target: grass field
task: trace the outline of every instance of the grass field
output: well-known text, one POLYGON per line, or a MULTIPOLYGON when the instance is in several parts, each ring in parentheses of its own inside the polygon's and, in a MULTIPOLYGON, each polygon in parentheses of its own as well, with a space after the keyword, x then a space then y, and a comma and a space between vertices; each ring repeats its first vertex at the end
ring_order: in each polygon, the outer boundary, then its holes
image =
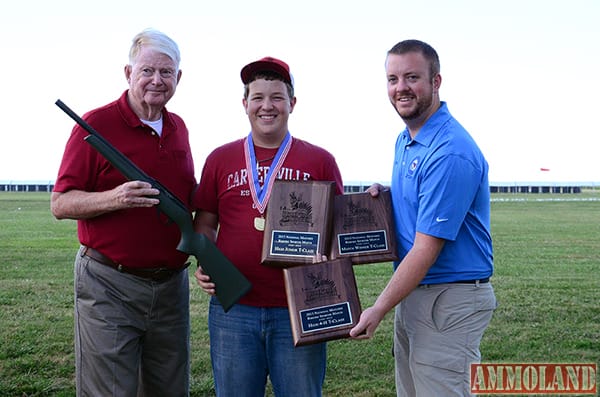
MULTIPOLYGON (((496 271, 492 281, 500 304, 481 345, 484 362, 600 362, 600 190, 570 195, 493 195, 492 218, 496 271)), ((0 192, 0 396, 74 396, 73 321, 73 259, 78 246, 75 221, 55 221, 49 211, 49 193, 0 192)), ((392 322, 389 314, 371 341, 330 341, 325 396, 394 396, 393 363, 391 355, 392 322)), ((213 396, 206 321, 207 298, 195 284, 191 287, 192 336, 192 396, 213 396)), ((390 264, 354 266, 362 305, 369 307, 387 282, 391 271, 390 264)))

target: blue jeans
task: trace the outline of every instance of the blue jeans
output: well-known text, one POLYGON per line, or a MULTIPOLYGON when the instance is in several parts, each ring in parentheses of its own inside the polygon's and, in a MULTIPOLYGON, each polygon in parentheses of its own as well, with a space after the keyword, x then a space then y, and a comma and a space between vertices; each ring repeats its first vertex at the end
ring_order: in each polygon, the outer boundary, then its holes
POLYGON ((284 308, 263 308, 236 304, 226 314, 217 300, 213 297, 210 304, 209 315, 209 326, 211 354, 216 393, 220 397, 264 397, 267 377, 270 378, 275 396, 320 397, 326 370, 326 343, 294 347, 288 309, 284 308))

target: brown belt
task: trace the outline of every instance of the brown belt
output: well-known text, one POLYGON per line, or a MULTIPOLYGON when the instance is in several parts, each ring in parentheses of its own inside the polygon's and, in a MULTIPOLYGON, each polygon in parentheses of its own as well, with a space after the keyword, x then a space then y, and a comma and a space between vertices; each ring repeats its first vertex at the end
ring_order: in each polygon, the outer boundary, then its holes
POLYGON ((81 253, 81 256, 86 256, 102 264, 112 268, 120 272, 133 275, 154 281, 166 281, 174 275, 177 274, 189 266, 189 263, 184 264, 181 268, 136 268, 126 267, 116 262, 93 248, 88 247, 84 247, 81 253))

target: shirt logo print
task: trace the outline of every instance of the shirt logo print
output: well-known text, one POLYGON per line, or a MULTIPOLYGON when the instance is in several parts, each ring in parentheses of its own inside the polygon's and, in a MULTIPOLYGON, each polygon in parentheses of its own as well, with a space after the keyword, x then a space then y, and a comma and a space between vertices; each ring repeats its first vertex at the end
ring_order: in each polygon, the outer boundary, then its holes
POLYGON ((410 164, 408 168, 408 176, 412 176, 417 168, 420 162, 420 157, 416 157, 410 164))

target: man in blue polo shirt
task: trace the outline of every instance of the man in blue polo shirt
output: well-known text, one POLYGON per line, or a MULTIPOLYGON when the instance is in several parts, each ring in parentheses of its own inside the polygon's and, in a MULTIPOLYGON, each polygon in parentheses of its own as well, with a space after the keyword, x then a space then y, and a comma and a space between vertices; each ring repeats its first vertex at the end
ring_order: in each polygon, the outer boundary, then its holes
MULTIPOLYGON (((398 396, 464 396, 470 394, 470 364, 480 361, 480 341, 497 305, 493 289, 489 280, 493 272, 493 255, 490 231, 490 200, 487 162, 471 136, 451 115, 446 104, 438 99, 441 80, 439 59, 435 50, 426 43, 416 40, 406 40, 395 45, 387 54, 386 65, 388 97, 407 127, 396 140, 391 189, 396 231, 401 261, 395 264, 395 273, 373 306, 362 312, 359 322, 351 332, 351 336, 360 339, 370 338, 386 313, 395 307, 394 353, 396 366, 396 387, 398 396)), ((384 188, 376 183, 368 190, 375 196, 384 188)))

